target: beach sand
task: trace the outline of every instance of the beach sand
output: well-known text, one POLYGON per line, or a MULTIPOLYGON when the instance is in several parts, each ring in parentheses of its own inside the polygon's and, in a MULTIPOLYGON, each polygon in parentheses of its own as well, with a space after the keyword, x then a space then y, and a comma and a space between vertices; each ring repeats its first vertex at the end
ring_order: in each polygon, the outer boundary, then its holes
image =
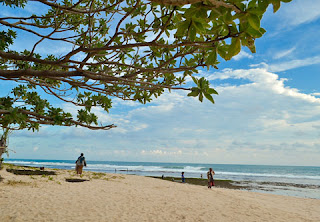
POLYGON ((76 176, 74 171, 45 169, 49 171, 53 171, 58 175, 16 175, 5 170, 6 166, 0 172, 2 178, 0 182, 0 222, 15 221, 87 221, 101 222, 112 221, 219 221, 258 221, 320 221, 320 200, 299 198, 220 188, 209 189, 202 186, 173 182, 140 176, 113 174, 102 174, 90 172, 85 172, 83 177, 76 176), (88 181, 80 182, 67 182, 66 179, 83 179, 88 181))

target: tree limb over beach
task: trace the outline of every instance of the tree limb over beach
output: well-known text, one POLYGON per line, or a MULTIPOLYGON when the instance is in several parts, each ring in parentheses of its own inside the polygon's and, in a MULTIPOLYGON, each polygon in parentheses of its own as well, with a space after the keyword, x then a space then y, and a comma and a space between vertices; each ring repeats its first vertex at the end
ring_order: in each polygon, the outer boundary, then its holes
POLYGON ((116 127, 112 124, 100 124, 91 107, 99 107, 107 113, 112 106, 112 98, 135 101, 145 104, 163 94, 165 90, 184 90, 189 92, 188 96, 198 97, 201 102, 205 98, 214 103, 213 95, 218 94, 210 85, 208 80, 200 76, 195 76, 201 68, 218 68, 219 59, 229 60, 240 52, 242 47, 246 47, 255 53, 255 40, 267 32, 260 26, 260 22, 269 5, 273 5, 274 13, 279 9, 281 2, 288 2, 292 0, 210 0, 206 1, 194 0, 154 0, 148 1, 136 0, 90 0, 72 1, 36 0, 32 2, 43 10, 32 13, 22 9, 31 2, 25 0, 7 0, 2 2, 3 8, 20 9, 23 15, 0 17, 0 80, 16 84, 6 97, 0 97, 0 124, 1 128, 38 130, 41 125, 81 126, 91 129, 110 129, 116 127), (59 108, 54 108, 46 98, 51 96, 63 102, 72 104, 79 108, 74 115, 59 108), (26 47, 16 51, 15 43, 22 40, 21 35, 27 36, 26 47), (184 85, 191 76, 194 87, 184 85), (61 48, 60 53, 49 53, 56 48, 61 48), (44 47, 48 53, 43 53, 44 47))

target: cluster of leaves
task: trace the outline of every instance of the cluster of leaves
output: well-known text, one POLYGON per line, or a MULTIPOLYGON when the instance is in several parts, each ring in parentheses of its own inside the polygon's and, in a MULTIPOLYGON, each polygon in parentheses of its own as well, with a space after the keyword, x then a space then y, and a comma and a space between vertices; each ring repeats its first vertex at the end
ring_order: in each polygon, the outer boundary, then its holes
POLYGON ((27 91, 27 87, 23 85, 19 85, 19 86, 13 89, 13 93, 14 97, 9 96, 0 98, 0 110, 10 112, 10 115, 3 115, 1 122, 2 126, 7 127, 11 125, 18 125, 20 130, 24 128, 35 130, 39 129, 39 123, 42 121, 52 120, 52 125, 57 124, 57 125, 68 124, 70 125, 71 114, 63 112, 63 110, 59 108, 55 108, 50 105, 47 100, 41 99, 37 92, 32 91, 30 92, 27 91), (19 104, 20 101, 23 101, 22 106, 14 106, 15 102, 19 104), (29 110, 33 112, 38 115, 33 115, 29 110))
POLYGON ((193 81, 197 84, 196 87, 192 87, 191 90, 191 92, 187 95, 189 96, 198 97, 201 102, 203 101, 203 96, 213 103, 214 103, 214 100, 211 94, 218 94, 218 92, 212 88, 209 87, 210 84, 208 80, 207 80, 203 77, 199 79, 197 79, 194 77, 192 77, 193 81))
POLYGON ((6 33, 6 31, 1 31, 0 34, 0 50, 4 50, 4 49, 8 48, 9 45, 13 44, 13 40, 16 36, 16 33, 13 31, 9 29, 6 33))
POLYGON ((0 4, 1 3, 7 6, 12 7, 24 7, 27 1, 28 0, 0 0, 0 4))
MULTIPOLYGON (((0 100, 0 110, 1 118, 0 122, 2 127, 11 130, 22 129, 26 128, 30 130, 39 130, 40 124, 68 126, 78 125, 90 128, 91 123, 92 124, 98 125, 98 121, 96 116, 90 112, 91 107, 104 102, 102 98, 91 97, 85 93, 85 95, 79 94, 84 104, 86 104, 85 108, 78 110, 77 119, 72 118, 71 113, 65 112, 60 108, 52 107, 48 101, 40 97, 36 91, 32 91, 33 86, 29 84, 25 85, 20 85, 14 88, 12 91, 13 96, 1 97, 0 100)), ((96 127, 98 129, 113 128, 113 125, 96 127)), ((105 103, 109 103, 111 108, 110 100, 105 103)), ((91 128, 95 130, 95 127, 91 128)))
MULTIPOLYGON (((162 0, 160 5, 156 0, 147 1, 137 0, 85 0, 74 2, 70 0, 58 1, 53 0, 41 1, 34 0, 48 11, 44 14, 35 14, 22 18, 0 18, 0 25, 8 28, 0 33, 0 77, 4 80, 15 81, 26 85, 14 88, 12 97, 3 97, 0 103, 3 111, 0 115, 0 126, 6 126, 12 124, 17 125, 21 128, 38 129, 39 124, 70 125, 84 125, 88 127, 98 123, 97 117, 90 111, 93 106, 99 106, 108 111, 111 107, 111 99, 115 97, 125 100, 131 100, 146 103, 161 95, 165 89, 190 91, 189 96, 198 97, 201 102, 205 97, 214 104, 212 95, 218 93, 209 84, 208 79, 194 77, 202 67, 217 68, 219 57, 225 60, 229 60, 240 52, 243 45, 255 53, 255 39, 260 37, 266 32, 259 24, 269 5, 273 5, 274 13, 279 9, 281 2, 288 2, 292 0, 249 0, 197 1, 190 5, 176 5, 170 1, 162 0), (69 114, 58 108, 54 108, 45 100, 41 99, 35 91, 39 89, 64 101, 83 107, 78 113, 77 119, 72 119, 69 114), (9 50, 9 46, 17 35, 13 30, 19 33, 26 32, 34 36, 35 42, 31 50, 24 50, 20 52, 9 50), (64 43, 70 50, 61 56, 38 54, 37 49, 45 42, 52 42, 55 46, 64 43), (195 87, 187 87, 183 85, 191 75, 195 87), (38 116, 49 117, 45 121, 38 116), (30 111, 29 115, 20 110, 30 111), (24 105, 18 106, 18 101, 24 105)), ((24 8, 25 0, 6 0, 1 2, 6 6, 24 8)))

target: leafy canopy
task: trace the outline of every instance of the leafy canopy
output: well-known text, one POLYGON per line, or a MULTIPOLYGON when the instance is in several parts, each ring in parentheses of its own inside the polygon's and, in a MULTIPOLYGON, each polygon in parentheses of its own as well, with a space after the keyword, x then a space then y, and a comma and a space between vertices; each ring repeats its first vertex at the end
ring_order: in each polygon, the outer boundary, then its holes
POLYGON ((262 17, 270 4, 275 12, 279 9, 281 2, 288 2, 292 0, 210 0, 206 1, 190 0, 83 0, 76 1, 66 0, 33 0, 32 5, 40 9, 32 14, 23 8, 31 2, 25 0, 0 0, 2 10, 19 10, 16 16, 0 17, 0 80, 19 83, 8 95, 0 98, 0 126, 4 128, 38 130, 41 124, 72 126, 82 126, 92 129, 111 129, 114 125, 98 125, 98 119, 90 108, 97 106, 107 111, 112 107, 112 99, 117 98, 147 103, 161 95, 165 89, 190 91, 188 96, 198 97, 201 102, 205 98, 214 103, 213 94, 218 94, 204 77, 198 78, 194 76, 200 67, 217 68, 219 59, 229 60, 240 52, 242 46, 250 49, 253 54, 255 50, 255 39, 261 37, 266 31, 260 26, 262 17), (48 101, 40 96, 39 92, 51 95, 63 101, 80 107, 76 117, 62 109, 53 107, 48 101), (19 51, 12 48, 22 34, 34 42, 19 51), (191 88, 184 86, 187 77, 192 77, 195 86, 191 88), (49 52, 56 48, 60 48, 61 53, 53 54, 49 52), (47 49, 47 54, 40 52, 43 47, 47 49))

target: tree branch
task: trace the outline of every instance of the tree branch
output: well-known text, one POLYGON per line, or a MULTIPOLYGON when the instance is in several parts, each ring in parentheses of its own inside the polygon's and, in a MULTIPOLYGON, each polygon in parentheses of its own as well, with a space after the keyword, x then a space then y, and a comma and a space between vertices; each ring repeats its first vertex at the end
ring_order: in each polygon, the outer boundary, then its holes
MULTIPOLYGON (((30 119, 26 120, 27 122, 34 123, 49 125, 56 125, 55 122, 52 117, 45 116, 28 110, 23 109, 19 109, 19 112, 28 116, 30 117, 28 118, 33 118, 37 120, 35 121, 34 121, 30 119)), ((72 125, 80 126, 94 130, 99 130, 104 129, 102 130, 107 130, 117 127, 113 124, 104 126, 94 126, 88 125, 78 121, 76 121, 71 118, 66 118, 68 119, 64 119, 64 122, 70 122, 70 124, 65 124, 61 126, 74 126, 72 125)), ((11 112, 7 110, 0 109, 0 116, 6 114, 10 114, 11 112)))
MULTIPOLYGON (((159 4, 177 6, 181 6, 189 4, 193 4, 201 2, 207 2, 203 0, 148 0, 154 3, 158 3, 159 4)), ((241 12, 237 7, 231 4, 229 4, 222 0, 206 0, 216 7, 222 7, 229 8, 233 10, 238 13, 241 12)))

